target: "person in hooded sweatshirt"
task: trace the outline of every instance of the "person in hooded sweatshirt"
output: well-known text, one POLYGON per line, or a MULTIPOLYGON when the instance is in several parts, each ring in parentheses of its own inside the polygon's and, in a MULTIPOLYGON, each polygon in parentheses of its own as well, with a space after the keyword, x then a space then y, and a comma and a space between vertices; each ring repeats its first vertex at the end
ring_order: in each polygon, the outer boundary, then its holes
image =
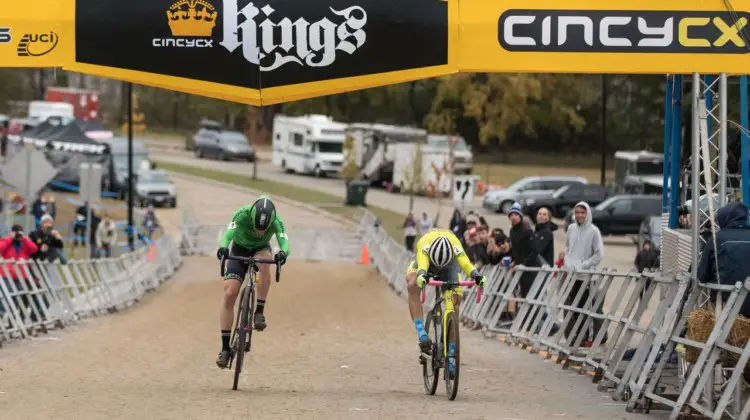
MULTIPOLYGON (((599 229, 593 224, 590 206, 585 202, 578 202, 574 208, 574 222, 568 226, 565 244, 564 259, 564 268, 568 270, 585 271, 595 270, 602 261, 604 253, 603 240, 599 229)), ((579 291, 584 284, 585 276, 581 277, 577 275, 569 295, 566 299, 566 305, 572 305, 579 291)), ((565 330, 565 335, 568 340, 574 340, 579 334, 585 323, 581 322, 578 333, 572 334, 578 315, 574 313, 565 330)), ((578 307, 583 308, 588 300, 590 283, 588 284, 578 303, 578 307)), ((594 331, 590 331, 587 336, 588 340, 593 340, 601 326, 601 321, 594 320, 594 331)), ((601 312, 601 308, 597 308, 597 312, 601 312)))
MULTIPOLYGON (((508 212, 508 216, 511 224, 509 234, 511 246, 511 267, 522 265, 528 267, 536 267, 540 266, 537 253, 534 244, 534 233, 530 226, 524 222, 522 208, 518 203, 514 203, 508 212)), ((521 275, 520 282, 520 289, 521 297, 526 297, 530 290, 538 273, 532 272, 525 272, 521 275)))
POLYGON ((538 210, 536 218, 537 222, 535 229, 534 241, 537 252, 539 256, 541 265, 545 264, 553 267, 555 262, 554 243, 554 232, 558 229, 558 225, 551 221, 549 208, 543 207, 538 210))
MULTIPOLYGON (((711 237, 707 238, 697 269, 697 279, 702 283, 717 283, 725 285, 731 285, 737 282, 744 282, 750 275, 750 226, 748 207, 741 203, 735 202, 727 205, 718 210, 716 217, 716 221, 720 229, 716 234, 716 245, 711 237)), ((746 317, 750 317, 750 296, 744 302, 740 310, 740 314, 746 317)))

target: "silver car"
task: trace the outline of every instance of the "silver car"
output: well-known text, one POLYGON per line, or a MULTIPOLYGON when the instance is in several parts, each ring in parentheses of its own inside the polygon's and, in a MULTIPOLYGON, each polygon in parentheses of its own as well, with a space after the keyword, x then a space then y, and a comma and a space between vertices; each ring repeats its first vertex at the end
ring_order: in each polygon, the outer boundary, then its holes
POLYGON ((513 204, 523 198, 529 198, 537 196, 545 196, 567 184, 576 183, 586 184, 589 182, 585 178, 577 176, 533 176, 520 179, 506 188, 490 190, 483 195, 483 207, 489 210, 503 213, 507 213, 513 204))
POLYGON ((136 196, 137 198, 136 203, 143 207, 152 204, 156 207, 157 206, 169 207, 173 208, 177 206, 177 192, 174 184, 169 177, 167 172, 163 170, 155 169, 151 170, 140 171, 137 176, 135 186, 136 196))

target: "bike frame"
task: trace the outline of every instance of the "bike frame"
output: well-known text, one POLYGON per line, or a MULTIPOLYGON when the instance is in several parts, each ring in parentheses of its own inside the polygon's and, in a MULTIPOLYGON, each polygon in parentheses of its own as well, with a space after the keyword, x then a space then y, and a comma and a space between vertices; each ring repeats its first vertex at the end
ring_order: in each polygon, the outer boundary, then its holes
MULTIPOLYGON (((446 302, 442 312, 441 327, 441 336, 443 357, 447 357, 447 322, 449 315, 455 312, 455 298, 459 295, 454 287, 467 287, 476 286, 476 282, 472 281, 461 281, 457 283, 448 283, 436 280, 430 280, 428 283, 429 286, 434 286, 439 288, 445 286, 454 286, 442 291, 442 294, 436 294, 435 300, 429 313, 432 314, 442 302, 446 302)), ((476 299, 477 304, 481 301, 482 291, 480 287, 477 292, 476 299)), ((421 303, 424 304, 426 297, 426 288, 422 288, 421 303)))

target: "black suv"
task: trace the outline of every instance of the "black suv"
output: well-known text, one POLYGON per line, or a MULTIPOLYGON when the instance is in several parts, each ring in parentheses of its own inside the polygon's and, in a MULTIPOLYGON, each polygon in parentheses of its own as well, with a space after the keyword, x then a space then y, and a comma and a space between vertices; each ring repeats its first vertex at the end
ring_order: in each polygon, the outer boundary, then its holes
MULTIPOLYGON (((617 195, 607 199, 592 209, 592 214, 593 222, 600 230, 603 235, 619 235, 638 234, 643 220, 649 216, 656 216, 661 214, 662 210, 662 196, 658 195, 617 195)), ((566 226, 574 221, 573 209, 566 216, 566 226)))
POLYGON ((201 138, 205 138, 212 134, 210 133, 217 134, 224 130, 224 128, 222 124, 216 121, 207 119, 200 120, 198 131, 186 137, 185 150, 190 151, 194 151, 196 144, 201 138))
POLYGON ((609 194, 606 188, 600 185, 594 184, 571 183, 556 190, 547 196, 524 198, 522 203, 524 214, 528 215, 535 224, 536 222, 536 216, 539 209, 545 207, 549 209, 552 217, 557 217, 562 218, 579 202, 584 201, 593 207, 606 199, 609 194))

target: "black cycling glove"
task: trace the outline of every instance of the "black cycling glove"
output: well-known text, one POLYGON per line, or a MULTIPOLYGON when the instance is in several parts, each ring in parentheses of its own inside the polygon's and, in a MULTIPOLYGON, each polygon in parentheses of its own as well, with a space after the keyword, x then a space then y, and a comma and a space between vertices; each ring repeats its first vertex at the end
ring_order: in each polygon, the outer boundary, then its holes
POLYGON ((229 256, 229 249, 225 247, 222 247, 217 250, 217 258, 220 260, 224 259, 225 257, 229 256))
POLYGON ((287 255, 286 254, 284 251, 279 251, 279 252, 275 254, 274 259, 277 262, 281 265, 284 265, 286 262, 287 255))

